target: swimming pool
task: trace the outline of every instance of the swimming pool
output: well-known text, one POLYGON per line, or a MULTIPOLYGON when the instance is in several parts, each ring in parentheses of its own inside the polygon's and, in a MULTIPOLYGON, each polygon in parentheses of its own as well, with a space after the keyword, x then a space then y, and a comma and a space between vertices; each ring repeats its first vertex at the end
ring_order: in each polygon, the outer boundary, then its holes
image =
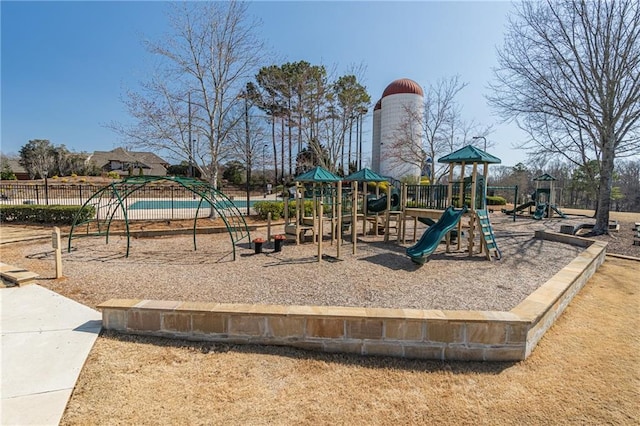
MULTIPOLYGON (((199 200, 143 200, 135 202, 129 206, 129 210, 148 210, 171 209, 196 209, 199 204, 199 200)), ((220 201, 215 203, 215 207, 219 209, 227 208, 234 206, 239 209, 246 208, 247 204, 246 200, 235 200, 233 201, 220 201)), ((202 209, 211 207, 210 203, 206 201, 203 201, 200 207, 202 209)), ((250 200, 249 203, 249 207, 252 207, 258 201, 250 200)))

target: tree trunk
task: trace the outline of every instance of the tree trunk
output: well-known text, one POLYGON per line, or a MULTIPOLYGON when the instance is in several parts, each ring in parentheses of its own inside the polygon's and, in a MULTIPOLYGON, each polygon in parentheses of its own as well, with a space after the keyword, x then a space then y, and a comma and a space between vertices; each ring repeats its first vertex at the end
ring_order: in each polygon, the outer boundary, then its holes
POLYGON ((273 150, 274 172, 274 186, 277 185, 278 181, 278 171, 277 150, 276 142, 275 129, 275 115, 273 115, 272 118, 272 144, 273 150))
MULTIPOLYGON (((596 235, 608 234, 609 215, 611 200, 612 179, 614 170, 614 160, 615 156, 614 147, 614 143, 611 139, 603 144, 601 168, 600 172, 599 189, 597 200, 596 222, 592 233, 596 235)), ((612 139, 615 136, 607 136, 612 139)))

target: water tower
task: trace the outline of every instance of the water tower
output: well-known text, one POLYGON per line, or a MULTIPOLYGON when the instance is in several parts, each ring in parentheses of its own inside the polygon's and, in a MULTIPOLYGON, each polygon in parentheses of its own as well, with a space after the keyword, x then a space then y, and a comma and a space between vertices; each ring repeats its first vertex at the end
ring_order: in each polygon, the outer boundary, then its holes
POLYGON ((374 107, 372 159, 373 170, 384 176, 390 176, 397 179, 409 176, 419 179, 421 174, 419 159, 415 155, 422 150, 423 91, 419 84, 410 79, 404 78, 393 81, 384 91, 380 103, 379 112, 374 107), (375 115, 379 114, 379 125, 375 115))

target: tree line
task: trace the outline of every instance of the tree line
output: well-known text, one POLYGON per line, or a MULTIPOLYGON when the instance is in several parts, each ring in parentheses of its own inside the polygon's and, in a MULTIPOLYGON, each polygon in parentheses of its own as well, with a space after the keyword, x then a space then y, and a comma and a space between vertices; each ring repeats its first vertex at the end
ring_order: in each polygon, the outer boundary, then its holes
MULTIPOLYGON (((556 160, 548 163, 539 163, 531 162, 527 164, 519 163, 512 167, 497 165, 490 167, 490 175, 489 186, 506 187, 518 185, 518 196, 517 204, 521 204, 529 201, 536 188, 535 178, 547 173, 557 179, 552 183, 556 189, 556 202, 560 207, 596 210, 598 202, 598 188, 594 186, 591 176, 599 177, 599 166, 597 161, 590 161, 587 166, 577 165, 556 160)), ((618 211, 640 212, 640 160, 621 160, 616 162, 613 175, 612 191, 610 197, 613 210, 618 211)), ((498 192, 508 200, 513 201, 514 192, 502 190, 498 192)))
POLYGON ((127 91, 123 100, 133 123, 108 123, 109 127, 122 136, 124 143, 158 152, 166 152, 198 169, 202 177, 216 185, 221 164, 233 161, 242 162, 246 168, 248 181, 252 170, 268 161, 276 183, 284 182, 312 165, 320 164, 332 171, 342 174, 349 172, 349 167, 362 165, 362 120, 367 111, 370 100, 358 68, 344 75, 329 72, 324 65, 316 65, 303 61, 266 65, 268 54, 263 42, 256 34, 258 23, 249 16, 246 2, 190 2, 170 4, 170 34, 167 39, 145 42, 148 51, 158 59, 157 70, 149 80, 141 82, 139 89, 127 91))

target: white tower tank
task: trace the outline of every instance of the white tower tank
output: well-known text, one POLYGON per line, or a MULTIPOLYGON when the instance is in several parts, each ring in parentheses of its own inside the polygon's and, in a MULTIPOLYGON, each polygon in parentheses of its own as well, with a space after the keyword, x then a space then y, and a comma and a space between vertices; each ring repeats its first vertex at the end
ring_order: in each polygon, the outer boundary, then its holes
POLYGON ((375 173, 380 173, 380 149, 381 127, 381 98, 375 105, 373 112, 373 134, 372 157, 372 161, 371 168, 375 173))
MULTIPOLYGON (((419 153, 422 149, 422 131, 423 91, 419 84, 412 80, 404 78, 393 82, 384 90, 381 101, 379 148, 379 173, 384 176, 390 176, 397 179, 412 177, 419 180, 421 173, 419 153)), ((374 120, 374 147, 372 151, 375 152, 376 139, 375 124, 374 120)))

